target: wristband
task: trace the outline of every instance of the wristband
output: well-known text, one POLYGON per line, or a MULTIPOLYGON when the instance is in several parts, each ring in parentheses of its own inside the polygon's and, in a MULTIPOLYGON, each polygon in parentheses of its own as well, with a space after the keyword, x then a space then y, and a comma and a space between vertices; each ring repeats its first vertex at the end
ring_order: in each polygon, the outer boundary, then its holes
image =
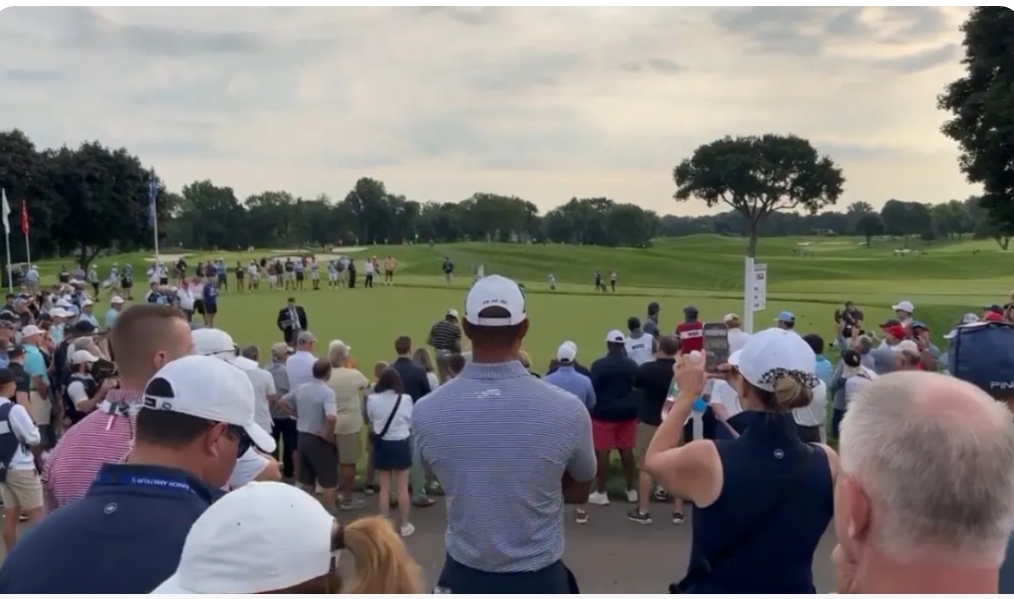
POLYGON ((707 408, 707 403, 702 397, 698 397, 693 401, 692 406, 692 412, 704 412, 707 408))

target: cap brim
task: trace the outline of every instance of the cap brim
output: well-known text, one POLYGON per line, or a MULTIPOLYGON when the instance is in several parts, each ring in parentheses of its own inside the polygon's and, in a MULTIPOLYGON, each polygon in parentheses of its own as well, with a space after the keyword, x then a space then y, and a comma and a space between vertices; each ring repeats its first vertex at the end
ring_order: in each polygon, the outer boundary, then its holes
POLYGON ((266 431, 255 422, 251 422, 243 426, 243 428, 251 439, 254 445, 261 451, 266 453, 270 453, 274 452, 276 448, 276 444, 274 439, 270 433, 266 431))
POLYGON ((179 580, 178 573, 174 573, 171 577, 154 589, 150 594, 195 594, 185 589, 180 585, 179 580))
POLYGON ((958 333, 957 330, 953 330, 943 335, 943 339, 948 340, 952 339, 956 337, 958 333))

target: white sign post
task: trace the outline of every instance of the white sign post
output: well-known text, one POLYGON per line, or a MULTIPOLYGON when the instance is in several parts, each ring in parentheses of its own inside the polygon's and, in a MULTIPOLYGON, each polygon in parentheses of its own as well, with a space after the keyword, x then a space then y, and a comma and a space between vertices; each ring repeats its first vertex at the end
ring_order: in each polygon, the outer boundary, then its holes
POLYGON ((766 288, 767 272, 765 264, 756 264, 753 258, 747 257, 745 261, 744 272, 744 302, 742 326, 744 331, 748 333, 753 333, 753 316, 754 312, 766 310, 766 288))

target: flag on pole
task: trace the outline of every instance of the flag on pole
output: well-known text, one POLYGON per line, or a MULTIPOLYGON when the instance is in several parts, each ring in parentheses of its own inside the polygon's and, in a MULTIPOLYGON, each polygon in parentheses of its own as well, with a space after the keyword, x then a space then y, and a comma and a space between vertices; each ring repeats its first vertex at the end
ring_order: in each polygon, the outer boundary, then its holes
POLYGON ((157 208, 156 201, 158 193, 158 183, 153 168, 150 173, 150 176, 148 188, 148 217, 149 225, 153 227, 155 226, 157 215, 157 208))
POLYGON ((27 208, 27 201, 25 200, 22 204, 20 217, 21 219, 21 230, 24 236, 29 237, 29 222, 27 208))
POLYGON ((0 196, 2 196, 2 205, 0 205, 0 215, 3 219, 3 225, 5 234, 9 237, 11 231, 10 228, 9 216, 11 212, 10 206, 7 199, 5 189, 0 189, 0 196))

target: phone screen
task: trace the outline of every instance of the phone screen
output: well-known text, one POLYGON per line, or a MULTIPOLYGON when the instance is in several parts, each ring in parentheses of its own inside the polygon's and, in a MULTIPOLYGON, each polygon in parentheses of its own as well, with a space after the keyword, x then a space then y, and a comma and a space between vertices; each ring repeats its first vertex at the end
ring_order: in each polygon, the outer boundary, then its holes
POLYGON ((728 338, 728 327, 723 323, 705 323, 703 326, 703 342, 705 353, 705 371, 711 373, 715 373, 719 365, 727 362, 730 354, 730 350, 728 338))

